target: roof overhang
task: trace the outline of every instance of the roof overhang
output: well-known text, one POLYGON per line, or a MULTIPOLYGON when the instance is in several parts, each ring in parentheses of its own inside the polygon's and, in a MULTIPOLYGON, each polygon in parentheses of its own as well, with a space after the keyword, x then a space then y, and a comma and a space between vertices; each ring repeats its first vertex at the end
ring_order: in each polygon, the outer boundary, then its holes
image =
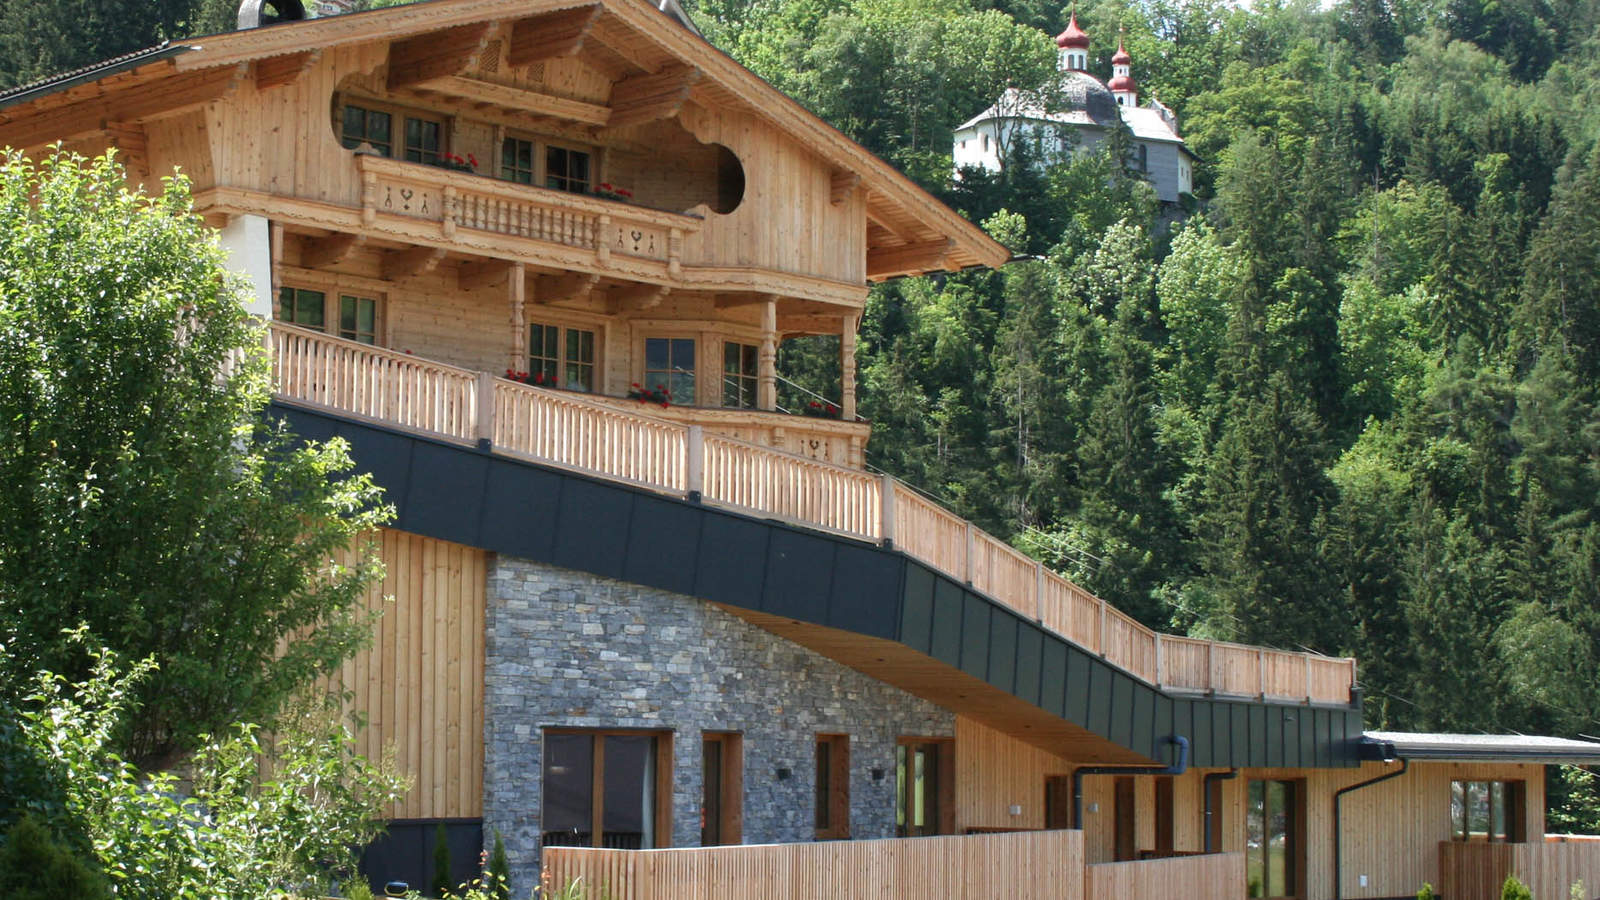
POLYGON ((1368 731, 1363 734, 1361 741, 1361 757, 1370 760, 1405 759, 1415 761, 1451 762, 1491 762, 1557 764, 1600 764, 1600 743, 1552 737, 1517 735, 1478 735, 1368 731))

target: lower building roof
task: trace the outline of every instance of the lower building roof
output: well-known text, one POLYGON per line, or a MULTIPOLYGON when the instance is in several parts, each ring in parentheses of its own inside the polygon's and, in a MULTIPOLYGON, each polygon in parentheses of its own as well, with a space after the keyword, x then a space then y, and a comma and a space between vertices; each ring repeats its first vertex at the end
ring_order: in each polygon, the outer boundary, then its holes
POLYGON ((1600 742, 1531 735, 1497 735, 1366 731, 1363 735, 1364 748, 1370 754, 1381 752, 1385 757, 1425 761, 1471 762, 1476 761, 1587 764, 1600 763, 1600 742))

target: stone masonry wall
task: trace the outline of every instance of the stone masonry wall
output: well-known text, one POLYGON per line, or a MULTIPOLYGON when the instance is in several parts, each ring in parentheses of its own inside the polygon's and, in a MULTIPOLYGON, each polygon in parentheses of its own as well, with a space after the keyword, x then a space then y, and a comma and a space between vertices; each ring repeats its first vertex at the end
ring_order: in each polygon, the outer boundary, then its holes
POLYGON ((894 836, 895 746, 901 736, 952 736, 954 714, 753 626, 703 600, 502 556, 490 568, 487 621, 484 802, 484 835, 490 844, 497 829, 505 840, 516 896, 524 896, 536 878, 541 827, 542 733, 546 727, 642 728, 673 731, 672 846, 699 845, 702 731, 735 731, 744 734, 744 843, 796 842, 814 839, 815 736, 819 733, 848 733, 852 838, 894 836), (780 766, 793 774, 783 781, 775 776, 780 766))

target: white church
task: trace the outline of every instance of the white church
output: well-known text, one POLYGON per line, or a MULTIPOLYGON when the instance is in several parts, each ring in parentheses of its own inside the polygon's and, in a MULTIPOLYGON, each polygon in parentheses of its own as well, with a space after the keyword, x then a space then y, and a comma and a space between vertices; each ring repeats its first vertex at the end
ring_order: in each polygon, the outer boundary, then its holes
POLYGON ((1055 38, 1059 55, 1059 108, 1047 110, 1039 95, 1009 88, 996 103, 960 126, 953 135, 954 166, 1001 170, 1001 154, 1009 151, 1021 140, 1036 141, 1043 158, 1054 161, 1071 153, 1095 150, 1118 120, 1131 131, 1133 151, 1128 165, 1148 179, 1162 202, 1177 203, 1182 195, 1191 192, 1194 159, 1177 130, 1176 118, 1170 109, 1152 99, 1145 107, 1138 104, 1137 86, 1131 74, 1131 57, 1121 43, 1112 59, 1114 77, 1106 84, 1087 72, 1089 37, 1078 25, 1074 13, 1066 29, 1055 38))

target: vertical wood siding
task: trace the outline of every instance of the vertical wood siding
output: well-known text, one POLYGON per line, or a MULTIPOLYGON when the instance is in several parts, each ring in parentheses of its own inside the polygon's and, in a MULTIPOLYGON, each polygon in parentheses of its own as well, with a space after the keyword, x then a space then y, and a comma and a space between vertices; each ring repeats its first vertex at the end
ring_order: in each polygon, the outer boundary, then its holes
POLYGON ((1081 835, 1071 831, 730 847, 627 851, 553 847, 543 851, 544 890, 558 890, 577 880, 583 897, 593 900, 712 900, 782 897, 792 900, 898 900, 902 898, 938 898, 942 900, 1046 900, 1082 900, 1085 896, 1081 835))
MULTIPOLYGON (((381 612, 371 646, 346 663, 340 674, 340 687, 349 692, 348 711, 364 715, 368 724, 358 737, 360 752, 374 760, 392 747, 399 767, 413 779, 410 792, 385 813, 390 818, 480 817, 482 809, 484 646, 486 552, 469 547, 386 529, 371 538, 387 569, 383 580, 368 590, 364 603, 369 610, 381 612)), ((354 562, 354 553, 340 561, 354 562)))

